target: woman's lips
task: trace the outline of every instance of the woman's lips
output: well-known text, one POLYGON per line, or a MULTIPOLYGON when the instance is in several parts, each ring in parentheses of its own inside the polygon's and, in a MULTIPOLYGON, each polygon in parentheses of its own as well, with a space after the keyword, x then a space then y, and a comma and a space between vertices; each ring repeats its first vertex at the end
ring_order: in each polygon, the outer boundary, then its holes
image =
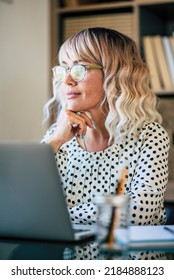
POLYGON ((68 92, 66 95, 68 100, 69 99, 77 98, 80 94, 79 92, 68 92))

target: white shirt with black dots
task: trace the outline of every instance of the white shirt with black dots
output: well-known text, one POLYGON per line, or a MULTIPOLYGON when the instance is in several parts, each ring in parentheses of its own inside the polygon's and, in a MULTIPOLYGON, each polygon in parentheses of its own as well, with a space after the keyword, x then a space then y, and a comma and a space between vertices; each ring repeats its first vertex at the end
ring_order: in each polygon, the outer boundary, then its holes
MULTIPOLYGON (((163 127, 157 123, 153 122, 145 125, 138 132, 138 138, 131 134, 126 136, 125 140, 114 144, 102 151, 96 152, 90 152, 83 150, 77 142, 75 137, 63 145, 55 155, 57 165, 61 178, 69 210, 70 216, 72 221, 77 223, 90 224, 96 222, 97 216, 97 210, 94 202, 96 195, 101 194, 105 195, 110 194, 116 194, 118 182, 123 167, 128 167, 128 175, 125 187, 125 193, 129 195, 130 199, 130 206, 129 210, 130 216, 130 225, 152 225, 165 224, 166 220, 164 205, 164 194, 168 179, 168 163, 169 141, 168 135, 163 127)), ((54 131, 56 124, 53 124, 48 130, 41 142, 46 143, 54 131)), ((93 255, 97 254, 94 248, 95 253, 91 253, 86 249, 85 251, 89 258, 93 255)))

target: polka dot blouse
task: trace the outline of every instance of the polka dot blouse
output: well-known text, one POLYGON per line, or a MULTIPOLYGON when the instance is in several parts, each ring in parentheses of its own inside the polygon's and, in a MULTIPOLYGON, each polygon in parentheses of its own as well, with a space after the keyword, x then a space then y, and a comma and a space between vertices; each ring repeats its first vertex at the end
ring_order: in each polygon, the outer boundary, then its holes
MULTIPOLYGON (((61 177, 70 214, 71 220, 77 223, 90 224, 96 222, 97 212, 95 202, 95 197, 99 194, 107 195, 108 194, 116 194, 118 182, 122 168, 126 166, 128 170, 128 175, 125 186, 125 193, 129 195, 130 199, 130 224, 135 225, 150 225, 165 224, 166 220, 164 205, 164 194, 168 178, 168 162, 169 140, 167 133, 160 125, 154 122, 145 125, 142 129, 138 131, 138 137, 132 134, 126 136, 124 141, 116 143, 102 151, 94 152, 88 152, 81 148, 75 137, 61 147, 55 156, 58 169, 61 177)), ((54 131, 56 124, 52 124, 41 142, 46 143, 54 131)))

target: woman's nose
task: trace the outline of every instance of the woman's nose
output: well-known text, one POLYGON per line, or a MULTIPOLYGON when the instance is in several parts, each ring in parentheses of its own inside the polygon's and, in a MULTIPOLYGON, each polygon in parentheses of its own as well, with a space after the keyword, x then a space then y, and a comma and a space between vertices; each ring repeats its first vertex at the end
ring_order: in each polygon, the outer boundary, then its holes
POLYGON ((67 73, 66 77, 65 78, 64 83, 68 85, 75 85, 77 82, 73 80, 70 74, 71 73, 67 73))

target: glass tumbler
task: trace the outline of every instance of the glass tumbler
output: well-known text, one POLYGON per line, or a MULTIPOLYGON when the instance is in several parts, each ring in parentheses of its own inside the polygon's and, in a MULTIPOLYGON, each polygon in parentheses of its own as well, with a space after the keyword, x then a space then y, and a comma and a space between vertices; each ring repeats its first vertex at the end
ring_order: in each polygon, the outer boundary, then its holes
POLYGON ((109 195, 105 196, 97 196, 95 200, 97 207, 98 211, 97 224, 97 233, 96 237, 97 241, 100 245, 102 244, 107 247, 123 250, 123 249, 127 248, 129 240, 128 229, 129 215, 128 211, 129 201, 129 197, 126 195, 109 195))

